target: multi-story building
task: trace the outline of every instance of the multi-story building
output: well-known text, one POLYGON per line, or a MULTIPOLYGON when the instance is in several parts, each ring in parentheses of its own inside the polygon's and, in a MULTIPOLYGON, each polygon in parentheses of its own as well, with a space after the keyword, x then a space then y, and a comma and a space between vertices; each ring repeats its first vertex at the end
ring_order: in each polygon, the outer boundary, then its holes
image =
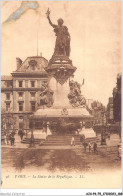
POLYGON ((118 74, 117 77, 117 81, 116 86, 113 90, 113 106, 114 120, 116 122, 121 122, 121 74, 118 74))
POLYGON ((48 81, 47 73, 45 72, 44 67, 48 66, 48 62, 44 57, 38 56, 34 56, 30 57, 26 57, 28 58, 23 62, 20 58, 16 58, 17 70, 11 73, 11 76, 1 76, 1 112, 3 113, 7 113, 12 114, 13 118, 17 119, 16 120, 16 126, 15 124, 16 129, 23 129, 28 130, 29 128, 29 116, 34 112, 36 111, 38 107, 40 94, 42 90, 42 85, 43 83, 48 81))

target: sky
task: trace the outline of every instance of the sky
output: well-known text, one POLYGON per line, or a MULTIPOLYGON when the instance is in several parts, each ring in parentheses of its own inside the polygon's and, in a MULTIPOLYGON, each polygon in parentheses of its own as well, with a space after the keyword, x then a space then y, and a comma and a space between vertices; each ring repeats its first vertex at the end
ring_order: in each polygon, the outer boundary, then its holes
POLYGON ((42 54, 48 61, 52 56, 54 49, 56 37, 51 26, 50 26, 46 17, 46 12, 48 8, 51 10, 51 19, 54 24, 57 24, 58 18, 63 18, 65 27, 67 25, 71 38, 71 51, 70 58, 77 69, 74 75, 74 79, 80 83, 82 83, 84 77, 85 82, 81 90, 86 99, 98 100, 107 106, 108 98, 112 96, 112 91, 116 84, 116 80, 117 74, 121 72, 121 1, 23 1, 25 2, 17 1, 13 1, 1 2, 1 75, 8 75, 16 70, 16 57, 20 58, 24 61, 29 56, 37 56, 37 34, 38 36, 38 55, 42 54))

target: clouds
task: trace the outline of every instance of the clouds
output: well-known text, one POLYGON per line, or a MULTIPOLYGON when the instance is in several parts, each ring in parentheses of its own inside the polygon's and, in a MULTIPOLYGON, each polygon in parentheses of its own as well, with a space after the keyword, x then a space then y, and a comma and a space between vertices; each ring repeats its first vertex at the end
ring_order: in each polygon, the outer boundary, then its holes
POLYGON ((34 9, 35 11, 38 7, 38 3, 36 2, 22 2, 21 6, 17 9, 15 9, 17 10, 13 12, 7 19, 4 23, 6 23, 17 20, 17 19, 29 9, 34 9))

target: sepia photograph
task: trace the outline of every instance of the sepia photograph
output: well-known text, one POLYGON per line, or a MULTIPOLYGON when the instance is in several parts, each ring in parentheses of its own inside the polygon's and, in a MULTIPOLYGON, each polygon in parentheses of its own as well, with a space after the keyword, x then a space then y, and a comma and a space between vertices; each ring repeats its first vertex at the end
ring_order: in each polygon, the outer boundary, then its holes
POLYGON ((121 162, 122 158, 121 123, 121 80, 122 76, 121 71, 121 1, 31 1, 19 1, 1 1, 1 189, 109 189, 121 189, 122 185, 122 171, 121 162))

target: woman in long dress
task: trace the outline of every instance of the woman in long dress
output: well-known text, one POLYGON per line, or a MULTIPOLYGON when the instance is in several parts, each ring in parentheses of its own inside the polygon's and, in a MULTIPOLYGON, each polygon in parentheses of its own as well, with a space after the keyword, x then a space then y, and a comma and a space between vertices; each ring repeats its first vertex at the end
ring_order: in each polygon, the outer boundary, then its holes
POLYGON ((63 19, 59 18, 61 19, 58 19, 58 25, 53 24, 51 21, 50 16, 49 18, 50 12, 48 8, 47 14, 46 12, 48 20, 50 25, 54 28, 54 30, 56 37, 56 41, 55 46, 54 55, 64 55, 69 57, 70 55, 70 35, 68 31, 68 28, 62 24, 64 23, 63 19))

